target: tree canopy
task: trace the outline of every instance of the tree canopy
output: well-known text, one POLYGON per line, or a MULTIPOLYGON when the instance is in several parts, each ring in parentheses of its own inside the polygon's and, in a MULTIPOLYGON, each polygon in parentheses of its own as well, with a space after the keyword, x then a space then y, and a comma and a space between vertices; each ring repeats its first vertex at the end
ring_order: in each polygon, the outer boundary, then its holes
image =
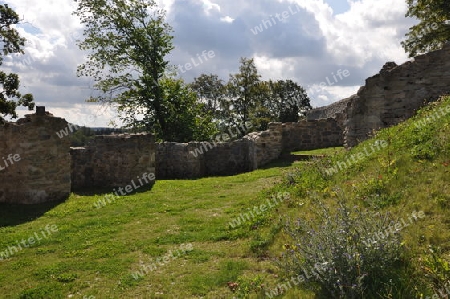
MULTIPOLYGON (((7 73, 0 70, 0 85, 2 86, 2 90, 0 93, 0 124, 5 122, 5 117, 10 116, 13 118, 17 118, 16 108, 19 106, 27 107, 30 111, 34 109, 33 95, 29 94, 22 95, 19 91, 20 80, 18 75, 14 73, 7 73)), ((0 34, 2 50, 0 57, 0 66, 3 62, 3 56, 11 54, 24 54, 23 50, 25 39, 21 37, 13 25, 18 24, 20 20, 18 14, 6 4, 0 4, 0 34)))
POLYGON ((165 58, 173 48, 172 28, 165 21, 165 12, 158 8, 155 0, 79 0, 77 10, 73 13, 78 16, 85 27, 84 34, 84 40, 78 43, 80 48, 89 52, 87 62, 78 67, 78 75, 93 77, 96 82, 94 88, 100 92, 95 101, 106 102, 116 105, 120 115, 127 127, 154 133, 158 139, 169 141, 181 141, 186 139, 193 140, 202 128, 195 129, 197 124, 201 123, 198 115, 192 115, 197 112, 197 107, 185 105, 184 100, 196 106, 191 100, 189 94, 179 95, 180 82, 166 75, 169 63, 165 58), (179 128, 191 128, 183 131, 192 133, 181 137, 179 128), (175 106, 178 114, 173 114, 175 106))
POLYGON ((197 94, 202 103, 206 103, 215 120, 218 125, 219 129, 228 126, 235 126, 250 121, 257 130, 266 130, 269 122, 296 122, 307 110, 311 109, 310 101, 304 89, 292 80, 262 81, 259 73, 253 59, 241 58, 239 72, 235 74, 230 74, 228 83, 224 83, 217 76, 212 74, 208 75, 204 74, 194 79, 194 82, 190 86, 197 94))
POLYGON ((253 59, 241 58, 240 63, 239 73, 230 75, 228 86, 229 93, 235 113, 239 117, 238 121, 243 122, 249 121, 251 112, 255 108, 256 108, 261 89, 260 82, 260 77, 253 59))
POLYGON ((417 55, 442 48, 444 44, 450 40, 450 25, 446 21, 450 20, 450 1, 446 0, 407 0, 408 10, 406 16, 416 18, 420 21, 418 24, 410 28, 410 31, 406 35, 407 39, 402 42, 402 46, 411 58, 417 55))

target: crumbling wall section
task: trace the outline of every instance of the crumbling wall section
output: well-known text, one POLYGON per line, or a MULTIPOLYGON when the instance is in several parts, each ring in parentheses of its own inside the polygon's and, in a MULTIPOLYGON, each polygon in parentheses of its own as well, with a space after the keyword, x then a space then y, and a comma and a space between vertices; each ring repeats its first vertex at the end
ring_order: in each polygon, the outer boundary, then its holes
POLYGON ((154 183, 155 177, 155 163, 156 149, 153 135, 147 135, 143 134, 133 135, 124 134, 124 135, 97 136, 85 147, 71 149, 72 163, 72 189, 77 190, 94 187, 109 188, 124 186, 137 181, 146 174, 154 179, 149 184, 154 183))
POLYGON ((343 129, 340 124, 339 121, 333 118, 326 118, 328 119, 323 119, 295 122, 297 123, 286 123, 282 125, 283 129, 283 136, 282 140, 284 152, 290 152, 304 150, 309 150, 332 147, 338 147, 343 145, 343 129))
POLYGON ((199 178, 207 176, 224 175, 232 175, 257 169, 279 158, 283 152, 287 152, 337 146, 343 146, 343 130, 335 119, 330 118, 294 123, 270 123, 266 131, 249 133, 241 139, 229 142, 206 142, 172 143, 167 142, 157 144, 157 153, 156 157, 157 165, 157 177, 161 179, 174 179, 199 178))
POLYGON ((38 107, 38 113, 26 116, 15 123, 7 123, 0 127, 0 203, 34 204, 46 202, 63 200, 69 196, 71 188, 71 165, 69 151, 69 140, 65 138, 59 138, 55 133, 67 127, 68 123, 64 119, 55 117, 45 111, 45 107, 38 107))
POLYGON ((346 147, 352 147, 369 137, 373 131, 395 125, 413 116, 416 111, 427 103, 438 99, 442 95, 450 93, 450 43, 447 43, 443 49, 415 57, 413 61, 409 61, 399 66, 392 62, 386 63, 380 73, 367 79, 365 84, 351 100, 345 112, 346 118, 345 122, 344 141, 346 147))

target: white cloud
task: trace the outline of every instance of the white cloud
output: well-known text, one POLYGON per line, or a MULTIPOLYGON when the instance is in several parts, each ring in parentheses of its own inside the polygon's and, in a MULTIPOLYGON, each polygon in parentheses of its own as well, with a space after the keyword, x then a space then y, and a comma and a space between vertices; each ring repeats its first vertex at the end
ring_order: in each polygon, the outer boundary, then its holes
POLYGON ((221 17, 220 20, 224 22, 231 23, 235 20, 229 16, 224 16, 226 17, 221 17))
POLYGON ((391 54, 390 59, 402 62, 406 60, 407 56, 401 48, 400 43, 401 39, 412 24, 412 20, 407 20, 404 16, 407 8, 404 0, 384 0, 374 1, 370 0, 350 1, 351 10, 333 17, 331 7, 322 0, 297 0, 298 4, 313 13, 318 23, 327 42, 327 50, 333 57, 333 61, 343 64, 348 64, 362 68, 370 61, 376 57, 384 59, 388 56, 387 53, 391 54))
POLYGON ((220 12, 220 5, 213 3, 209 0, 202 0, 204 10, 206 14, 210 14, 211 12, 209 11, 215 11, 220 12))

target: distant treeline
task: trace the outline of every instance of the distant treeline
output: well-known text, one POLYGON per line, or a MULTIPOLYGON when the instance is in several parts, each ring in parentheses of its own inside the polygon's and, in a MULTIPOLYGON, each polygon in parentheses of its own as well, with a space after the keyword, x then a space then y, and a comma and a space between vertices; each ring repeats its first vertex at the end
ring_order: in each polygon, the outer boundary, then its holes
POLYGON ((77 131, 70 135, 71 145, 73 147, 79 147, 84 146, 93 138, 98 135, 108 135, 128 133, 132 133, 130 130, 121 128, 96 127, 91 128, 89 127, 81 126, 77 131))

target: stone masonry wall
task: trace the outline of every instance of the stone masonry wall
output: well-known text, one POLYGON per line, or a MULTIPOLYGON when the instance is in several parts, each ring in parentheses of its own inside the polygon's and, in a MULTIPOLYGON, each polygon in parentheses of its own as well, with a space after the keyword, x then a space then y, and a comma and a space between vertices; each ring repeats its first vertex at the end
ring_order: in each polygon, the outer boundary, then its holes
POLYGON ((248 159, 248 145, 246 140, 241 139, 236 141, 215 143, 209 142, 201 142, 179 143, 170 142, 158 143, 156 146, 156 177, 159 179, 175 179, 200 178, 205 176, 224 175, 230 175, 250 171, 248 159))
POLYGON ((265 165, 279 158, 283 150, 283 131, 281 123, 269 123, 268 130, 260 132, 254 132, 244 136, 244 139, 248 141, 249 149, 249 166, 251 170, 253 170, 265 165))
POLYGON ((184 143, 164 142, 156 144, 156 176, 160 179, 170 179, 193 178, 199 178, 203 176, 204 172, 204 157, 202 154, 195 157, 189 153, 195 151, 195 148, 203 146, 199 143, 192 142, 190 143, 184 143))
POLYGON ((343 129, 335 118, 329 118, 327 119, 323 119, 307 121, 303 121, 295 123, 289 123, 283 124, 283 151, 288 152, 304 150, 310 150, 322 148, 343 146, 343 129))
POLYGON ((279 158, 283 152, 289 152, 299 150, 306 150, 343 145, 343 131, 336 120, 332 118, 294 123, 270 123, 267 131, 251 133, 238 140, 224 143, 201 142, 179 143, 157 143, 156 166, 158 179, 200 178, 205 176, 224 175, 231 175, 254 170, 279 158))
POLYGON ((98 136, 85 147, 79 148, 72 148, 70 152, 72 156, 72 190, 78 190, 93 187, 102 187, 110 188, 128 185, 135 180, 135 185, 140 185, 139 180, 145 173, 149 174, 155 174, 155 144, 153 135, 122 135, 98 136))
POLYGON ((216 147, 204 154, 204 162, 205 176, 233 175, 254 170, 250 167, 249 156, 249 151, 248 140, 240 139, 230 142, 218 143, 216 147))
POLYGON ((38 114, 28 115, 14 123, 7 123, 0 127, 0 203, 10 203, 31 204, 62 200, 69 196, 71 187, 70 167, 69 142, 67 138, 59 138, 55 133, 65 128, 68 124, 64 119, 55 117, 45 111, 45 107, 38 107, 38 114))
POLYGON ((398 66, 394 62, 386 63, 380 73, 366 80, 366 83, 350 101, 345 112, 346 116, 344 136, 345 146, 351 147, 368 138, 372 131, 391 126, 405 120, 414 115, 415 111, 428 102, 436 100, 439 96, 450 93, 450 42, 443 49, 415 57, 414 61, 410 61, 398 66))
POLYGON ((306 119, 309 120, 314 120, 332 118, 338 118, 338 115, 342 114, 346 109, 349 101, 350 101, 350 98, 347 98, 331 104, 327 106, 320 107, 307 111, 306 115, 306 119))

